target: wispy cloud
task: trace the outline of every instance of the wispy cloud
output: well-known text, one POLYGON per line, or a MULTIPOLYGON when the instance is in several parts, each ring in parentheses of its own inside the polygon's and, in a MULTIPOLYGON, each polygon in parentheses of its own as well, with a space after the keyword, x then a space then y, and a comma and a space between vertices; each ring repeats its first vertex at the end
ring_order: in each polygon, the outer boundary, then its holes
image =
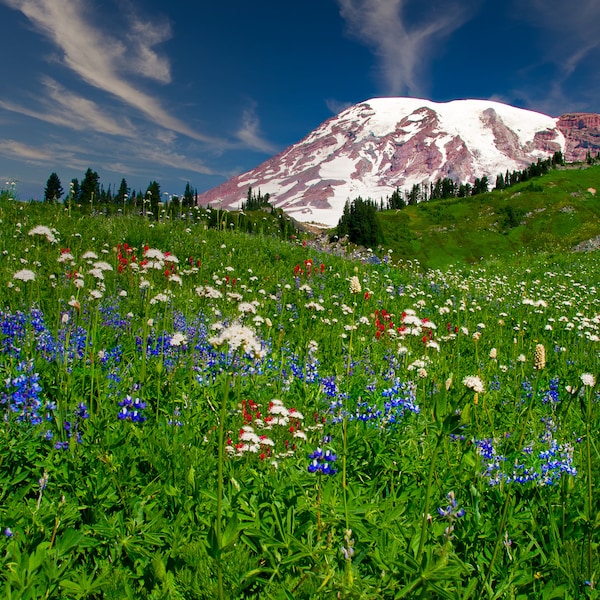
POLYGON ((73 93, 66 89, 53 79, 46 77, 42 79, 43 92, 36 99, 41 106, 41 110, 36 110, 25 104, 17 104, 0 100, 0 108, 23 115, 77 131, 89 131, 132 138, 136 137, 136 130, 128 119, 110 114, 96 103, 89 99, 73 93))
POLYGON ((157 177, 156 171, 174 169, 192 174, 230 176, 230 174, 211 168, 199 156, 198 149, 191 148, 189 153, 185 154, 174 150, 167 144, 157 144, 153 137, 135 139, 135 152, 131 152, 131 140, 127 138, 119 139, 102 134, 92 133, 85 144, 70 143, 65 145, 62 141, 39 143, 32 144, 11 139, 0 139, 0 155, 12 161, 17 160, 54 169, 58 166, 82 172, 92 164, 96 169, 119 173, 126 173, 130 176, 147 176, 150 180, 157 177), (112 151, 107 154, 102 150, 109 145, 112 151))
POLYGON ((256 105, 253 104, 244 110, 242 118, 242 124, 235 135, 246 145, 250 148, 269 154, 275 154, 278 150, 276 146, 262 137, 260 130, 260 122, 256 112, 256 105))
POLYGON ((325 102, 327 108, 334 114, 338 114, 347 108, 348 108, 354 104, 351 102, 344 102, 329 98, 325 102))
POLYGON ((467 11, 456 4, 447 3, 443 4, 443 10, 429 12, 419 21, 409 20, 404 13, 411 0, 338 0, 341 15, 346 22, 351 35, 374 50, 379 60, 386 93, 390 95, 419 95, 423 93, 424 82, 423 71, 433 53, 433 48, 439 48, 444 39, 464 23, 468 17, 467 11))
POLYGON ((47 151, 37 146, 31 146, 16 140, 4 139, 6 140, 0 140, 0 155, 10 159, 22 159, 26 161, 32 161, 38 163, 46 163, 54 160, 55 156, 52 152, 47 151))
POLYGON ((142 113, 155 124, 199 141, 215 143, 221 142, 192 129, 184 122, 170 114, 154 96, 135 86, 132 81, 140 76, 164 84, 171 80, 169 60, 157 52, 155 47, 170 37, 170 25, 165 21, 148 22, 131 13, 122 28, 129 33, 119 39, 97 26, 94 14, 90 13, 90 4, 80 0, 0 0, 14 9, 21 11, 30 21, 34 27, 54 43, 61 53, 59 60, 88 84, 113 96, 142 113))
POLYGON ((526 11, 521 7, 518 14, 533 25, 541 29, 543 41, 542 52, 547 58, 558 66, 564 77, 570 76, 591 53, 600 52, 600 37, 598 33, 598 26, 600 22, 600 3, 596 0, 580 0, 575 6, 560 0, 531 0, 526 11))
POLYGON ((579 0, 576 5, 567 3, 562 0, 530 0, 525 7, 521 1, 514 4, 519 10, 520 17, 529 21, 536 27, 546 30, 553 43, 545 46, 546 54, 561 62, 568 69, 572 68, 573 62, 577 63, 588 52, 595 48, 600 48, 600 37, 598 33, 598 25, 600 21, 600 3, 596 0, 579 0))

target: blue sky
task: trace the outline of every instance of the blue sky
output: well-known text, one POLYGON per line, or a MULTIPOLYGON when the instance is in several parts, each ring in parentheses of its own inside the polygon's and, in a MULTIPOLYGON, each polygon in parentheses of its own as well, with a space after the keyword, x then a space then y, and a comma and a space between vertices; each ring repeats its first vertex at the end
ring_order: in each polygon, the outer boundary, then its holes
POLYGON ((0 69, 0 189, 15 181, 19 199, 41 198, 49 175, 56 171, 66 191, 72 178, 82 179, 88 166, 99 173, 103 187, 118 186, 123 176, 131 188, 144 190, 155 179, 167 194, 182 194, 187 181, 201 192, 253 167, 299 140, 332 115, 350 105, 377 96, 409 96, 441 101, 463 98, 491 99, 556 116, 571 111, 600 112, 600 1, 580 0, 574 4, 559 0, 308 0, 203 1, 113 0, 0 0, 0 38, 3 44, 0 69))

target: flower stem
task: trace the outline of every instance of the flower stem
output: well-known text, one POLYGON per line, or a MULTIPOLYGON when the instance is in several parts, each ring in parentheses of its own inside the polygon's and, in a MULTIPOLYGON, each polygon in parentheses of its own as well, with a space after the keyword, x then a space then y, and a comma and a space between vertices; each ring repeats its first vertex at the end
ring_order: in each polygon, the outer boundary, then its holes
POLYGON ((439 453, 439 448, 442 437, 442 432, 440 432, 437 437, 436 443, 431 458, 429 471, 428 475, 422 524, 419 546, 416 561, 420 564, 425 544, 427 534, 431 496, 431 491, 436 461, 439 453))
POLYGON ((225 422, 227 414, 227 410, 229 394, 229 375, 227 374, 224 380, 221 401, 221 406, 217 434, 218 453, 217 476, 217 509, 215 529, 217 545, 217 562, 218 580, 219 600, 225 600, 223 581, 222 558, 221 554, 222 548, 223 529, 222 525, 223 517, 223 502, 224 478, 223 473, 224 469, 225 447, 225 422))

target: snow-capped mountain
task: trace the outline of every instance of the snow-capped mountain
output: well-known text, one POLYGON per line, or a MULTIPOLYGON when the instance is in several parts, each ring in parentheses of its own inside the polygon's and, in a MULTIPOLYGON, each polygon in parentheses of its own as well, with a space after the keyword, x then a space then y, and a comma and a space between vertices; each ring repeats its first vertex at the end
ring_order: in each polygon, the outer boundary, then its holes
POLYGON ((600 149, 600 115, 587 115, 585 123, 577 113, 557 118, 496 102, 470 99, 441 103, 412 98, 375 98, 350 107, 322 124, 297 143, 248 172, 235 177, 198 197, 201 204, 236 209, 246 199, 248 188, 270 194, 270 202, 299 221, 336 226, 345 204, 359 196, 377 201, 388 198, 396 188, 407 190, 415 184, 428 184, 447 176, 460 183, 472 183, 485 175, 494 183, 497 174, 522 169, 541 158, 546 158, 561 150, 568 160, 582 159, 595 141, 600 149), (596 138, 582 142, 582 129, 596 138))

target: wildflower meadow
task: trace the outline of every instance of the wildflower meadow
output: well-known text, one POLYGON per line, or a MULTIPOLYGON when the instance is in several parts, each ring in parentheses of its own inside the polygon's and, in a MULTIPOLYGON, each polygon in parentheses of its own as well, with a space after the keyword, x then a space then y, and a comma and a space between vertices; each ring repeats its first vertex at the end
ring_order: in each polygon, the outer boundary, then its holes
POLYGON ((417 260, 397 260, 384 248, 349 259, 326 252, 305 235, 282 235, 275 223, 250 236, 234 225, 210 227, 204 210, 156 221, 133 215, 104 216, 7 200, 0 203, 0 371, 0 586, 6 598, 182 598, 474 598, 598 598, 600 571, 599 431, 600 263, 599 253, 527 255, 435 270, 423 268, 417 260))

